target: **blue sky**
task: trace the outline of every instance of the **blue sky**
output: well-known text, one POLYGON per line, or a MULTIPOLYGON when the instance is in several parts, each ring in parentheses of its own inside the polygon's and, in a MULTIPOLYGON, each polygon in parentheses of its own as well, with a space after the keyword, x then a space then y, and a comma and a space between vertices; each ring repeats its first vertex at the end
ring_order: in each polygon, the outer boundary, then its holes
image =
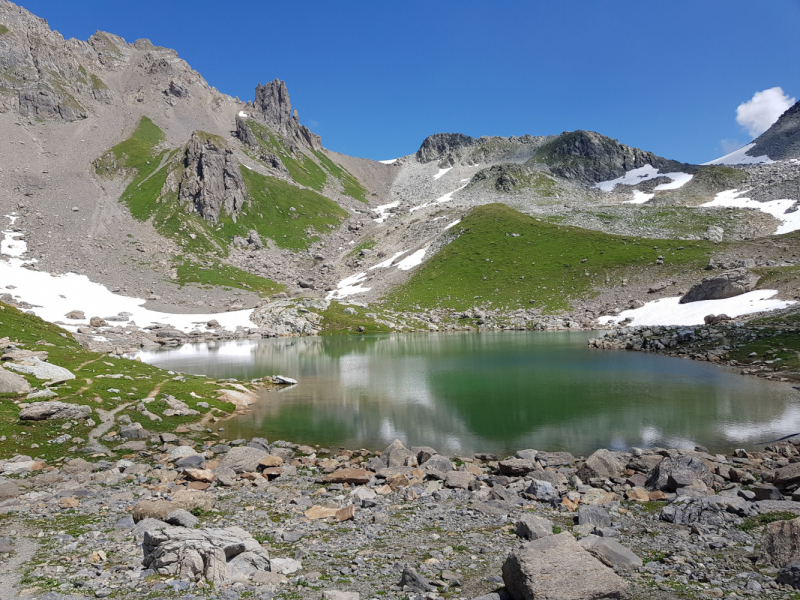
POLYGON ((235 3, 203 0, 30 0, 20 3, 67 37, 86 39, 97 29, 116 33, 130 42, 145 36, 157 44, 173 48, 212 85, 228 94, 251 100, 256 83, 284 78, 302 122, 321 135, 324 147, 377 160, 413 153, 427 135, 437 132, 459 132, 471 135, 543 135, 578 129, 593 130, 663 156, 689 162, 708 161, 751 139, 746 128, 736 122, 736 108, 762 90, 780 86, 789 97, 800 97, 800 47, 797 43, 800 0, 705 0, 577 2, 438 0, 390 2, 351 0, 235 3))

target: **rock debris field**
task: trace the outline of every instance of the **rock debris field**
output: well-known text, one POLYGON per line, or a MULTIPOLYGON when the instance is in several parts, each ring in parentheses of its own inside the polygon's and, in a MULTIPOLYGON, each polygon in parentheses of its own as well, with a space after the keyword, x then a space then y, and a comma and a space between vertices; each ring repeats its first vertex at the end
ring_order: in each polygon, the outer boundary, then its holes
POLYGON ((120 459, 63 457, 47 462, 20 455, 0 461, 0 598, 273 598, 397 598, 574 599, 605 598, 793 598, 800 579, 800 453, 791 440, 775 443, 756 454, 737 449, 732 456, 712 455, 704 450, 632 449, 628 452, 597 451, 585 458, 562 452, 523 450, 506 459, 486 454, 448 458, 427 447, 407 448, 397 439, 382 452, 320 448, 258 438, 228 441, 210 436, 200 425, 190 425, 172 433, 151 434, 139 427, 123 426, 99 438, 122 455, 120 459))

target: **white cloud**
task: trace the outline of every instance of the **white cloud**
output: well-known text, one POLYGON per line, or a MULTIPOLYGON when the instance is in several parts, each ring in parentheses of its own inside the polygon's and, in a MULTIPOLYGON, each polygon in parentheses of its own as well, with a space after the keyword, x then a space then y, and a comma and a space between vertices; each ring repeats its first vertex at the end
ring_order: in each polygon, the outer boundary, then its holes
POLYGON ((778 86, 755 93, 751 100, 738 105, 736 113, 736 121, 754 138, 762 134, 789 108, 796 102, 796 98, 791 98, 778 86))

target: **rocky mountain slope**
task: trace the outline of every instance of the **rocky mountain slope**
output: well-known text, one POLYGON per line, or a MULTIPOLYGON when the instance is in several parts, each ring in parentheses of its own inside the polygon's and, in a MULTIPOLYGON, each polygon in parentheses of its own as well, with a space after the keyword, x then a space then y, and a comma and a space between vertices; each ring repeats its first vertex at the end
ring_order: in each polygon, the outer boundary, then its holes
MULTIPOLYGON (((760 164, 688 165, 633 148, 595 132, 577 131, 558 135, 474 138, 456 133, 437 133, 424 140, 416 153, 383 163, 347 156, 325 149, 320 138, 303 125, 282 80, 255 86, 253 101, 244 102, 215 90, 175 52, 140 39, 133 43, 100 31, 86 41, 64 40, 47 22, 6 0, 0 1, 0 210, 16 217, 7 237, 27 244, 25 269, 55 273, 80 273, 120 295, 145 298, 149 309, 178 313, 249 309, 279 295, 369 303, 404 314, 442 308, 453 310, 516 310, 525 305, 527 319, 554 313, 592 318, 687 288, 700 279, 705 264, 745 250, 757 267, 795 269, 796 255, 774 250, 773 233, 791 227, 794 203, 800 198, 799 106, 795 106, 741 155, 766 157, 760 164), (602 270, 592 270, 591 262, 541 271, 542 258, 524 265, 504 239, 526 227, 587 262, 595 244, 619 244, 624 237, 657 250, 634 258, 604 255, 602 270), (462 279, 464 287, 488 286, 484 293, 461 293, 452 281, 432 274, 463 272, 465 253, 486 258, 498 235, 505 241, 496 260, 516 267, 462 279), (691 254, 681 249, 679 261, 664 254, 664 248, 694 248, 691 254), (511 229, 500 233, 492 224, 499 219, 511 229), (441 253, 457 239, 460 252, 441 253)), ((7 301, 35 303, 36 294, 21 286, 5 291, 7 301)), ((791 284, 780 291, 788 299, 798 292, 791 284)))

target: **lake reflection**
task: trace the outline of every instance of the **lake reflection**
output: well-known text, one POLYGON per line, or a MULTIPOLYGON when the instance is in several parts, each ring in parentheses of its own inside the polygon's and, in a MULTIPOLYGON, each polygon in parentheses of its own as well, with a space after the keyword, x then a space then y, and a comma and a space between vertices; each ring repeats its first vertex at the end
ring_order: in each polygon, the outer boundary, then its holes
POLYGON ((589 350, 585 344, 591 333, 496 332, 441 334, 396 334, 383 336, 286 338, 190 346, 139 355, 144 361, 167 369, 216 377, 247 379, 279 374, 295 378, 300 384, 275 392, 262 392, 260 402, 243 415, 219 423, 227 439, 256 436, 337 447, 380 449, 397 437, 409 445, 429 445, 451 455, 481 451, 501 453, 523 448, 589 453, 597 448, 627 449, 633 446, 687 447, 701 444, 713 451, 725 451, 800 432, 800 394, 788 385, 744 377, 706 363, 634 352, 589 350))

